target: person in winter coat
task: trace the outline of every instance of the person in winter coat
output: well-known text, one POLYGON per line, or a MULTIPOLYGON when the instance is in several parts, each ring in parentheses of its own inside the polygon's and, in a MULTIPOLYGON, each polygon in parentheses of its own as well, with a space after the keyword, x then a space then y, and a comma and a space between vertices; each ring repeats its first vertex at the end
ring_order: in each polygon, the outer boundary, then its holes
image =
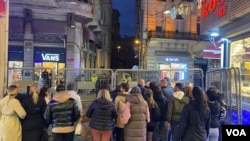
POLYGON ((221 107, 222 107, 219 101, 219 94, 216 88, 214 87, 210 87, 206 92, 208 99, 208 104, 211 114, 211 120, 209 133, 210 133, 208 137, 208 141, 218 141, 219 137, 219 133, 220 121, 221 116, 219 115, 223 115, 221 113, 221 107))
POLYGON ((25 110, 23 108, 20 103, 15 97, 18 93, 18 89, 17 86, 13 85, 12 85, 8 87, 7 94, 4 98, 0 100, 0 141, 21 141, 22 139, 22 129, 21 124, 19 118, 23 119, 24 117, 25 119, 26 114, 25 110))
POLYGON ((172 95, 173 95, 174 91, 173 87, 171 85, 171 81, 169 77, 165 77, 167 78, 160 80, 161 89, 162 89, 164 96, 166 96, 169 100, 172 95))
POLYGON ((114 104, 112 102, 109 91, 106 89, 102 89, 100 90, 99 90, 97 98, 92 103, 86 113, 86 116, 91 119, 89 125, 90 129, 93 139, 93 141, 110 141, 111 135, 112 135, 112 131, 115 125, 115 120, 117 116, 117 115, 114 104))
POLYGON ((144 97, 147 102, 149 107, 150 117, 151 120, 150 121, 147 125, 147 141, 152 141, 153 139, 153 135, 156 123, 157 122, 159 121, 161 114, 160 110, 158 106, 153 97, 153 91, 150 89, 146 89, 144 93, 144 97))
POLYGON ((185 106, 182 113, 176 138, 172 141, 207 141, 207 138, 209 134, 210 122, 210 111, 206 100, 205 95, 200 87, 195 86, 192 91, 194 100, 185 106))
POLYGON ((172 95, 170 98, 168 104, 168 110, 167 114, 168 124, 169 128, 171 125, 171 131, 172 139, 173 141, 177 140, 175 138, 176 134, 178 131, 179 122, 183 108, 189 102, 189 98, 185 96, 184 92, 182 91, 183 89, 183 84, 181 83, 176 83, 174 89, 173 97, 172 95))
POLYGON ((167 115, 168 105, 168 101, 167 97, 164 96, 163 91, 161 88, 160 84, 157 83, 159 82, 154 82, 150 83, 150 86, 153 91, 154 94, 153 95, 154 99, 160 110, 161 116, 160 114, 160 118, 157 121, 154 129, 153 138, 154 141, 167 141, 168 139, 168 130, 167 115))
POLYGON ((80 116, 80 112, 76 104, 75 103, 74 99, 70 98, 70 97, 64 85, 58 85, 56 89, 56 92, 52 99, 47 106, 45 111, 44 116, 45 119, 48 124, 52 124, 52 135, 53 141, 72 141, 74 138, 75 124, 77 120, 78 120, 80 116))
POLYGON ((125 125, 124 130, 124 136, 125 141, 146 141, 147 123, 150 122, 150 117, 149 108, 147 103, 142 97, 140 88, 136 86, 131 89, 130 94, 126 99, 126 102, 129 102, 130 107, 130 112, 131 116, 127 124, 125 125))
POLYGON ((129 88, 129 84, 127 83, 121 83, 120 86, 120 91, 121 91, 115 99, 115 108, 117 112, 118 118, 117 116, 116 123, 116 127, 114 131, 116 136, 116 141, 124 141, 124 126, 125 126, 121 121, 121 116, 122 116, 125 109, 125 106, 126 98, 129 94, 128 92, 129 88))
POLYGON ((22 127, 22 141, 30 141, 31 138, 32 140, 33 141, 41 141, 41 139, 43 134, 43 130, 45 127, 45 121, 43 115, 45 111, 47 105, 45 99, 39 96, 38 91, 38 87, 34 85, 33 84, 30 88, 29 95, 31 97, 24 99, 21 103, 27 114, 25 118, 22 121, 21 119, 22 127))

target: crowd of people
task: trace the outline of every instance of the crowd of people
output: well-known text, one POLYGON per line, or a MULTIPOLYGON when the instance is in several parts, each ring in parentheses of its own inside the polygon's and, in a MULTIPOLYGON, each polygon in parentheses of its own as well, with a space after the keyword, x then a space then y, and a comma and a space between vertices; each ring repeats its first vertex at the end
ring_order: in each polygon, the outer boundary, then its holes
POLYGON ((108 141, 112 140, 117 141, 219 141, 219 132, 221 121, 225 118, 226 114, 225 106, 220 98, 219 92, 216 87, 210 87, 205 93, 202 88, 195 86, 185 86, 181 83, 176 83, 174 87, 171 86, 171 81, 168 77, 157 82, 152 82, 139 79, 136 87, 130 88, 129 83, 124 82, 118 85, 115 90, 111 91, 106 86, 99 90, 96 98, 89 106, 86 113, 83 113, 83 109, 80 97, 75 90, 75 84, 69 83, 66 88, 64 85, 57 85, 56 92, 52 97, 48 92, 48 87, 43 87, 39 90, 36 85, 31 85, 28 94, 20 94, 20 83, 17 82, 8 87, 7 93, 4 98, 0 100, 0 141, 31 141, 48 141, 48 129, 51 124, 52 141, 73 141, 74 139, 76 122, 84 122, 85 117, 90 118, 89 122, 90 132, 94 141, 108 141))

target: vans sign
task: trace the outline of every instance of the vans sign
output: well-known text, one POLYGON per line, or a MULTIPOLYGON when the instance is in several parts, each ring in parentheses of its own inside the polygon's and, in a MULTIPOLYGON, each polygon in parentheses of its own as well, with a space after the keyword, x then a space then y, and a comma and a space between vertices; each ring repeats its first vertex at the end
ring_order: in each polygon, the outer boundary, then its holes
POLYGON ((60 58, 59 59, 59 54, 46 54, 43 53, 41 54, 42 56, 43 61, 58 62, 60 58))

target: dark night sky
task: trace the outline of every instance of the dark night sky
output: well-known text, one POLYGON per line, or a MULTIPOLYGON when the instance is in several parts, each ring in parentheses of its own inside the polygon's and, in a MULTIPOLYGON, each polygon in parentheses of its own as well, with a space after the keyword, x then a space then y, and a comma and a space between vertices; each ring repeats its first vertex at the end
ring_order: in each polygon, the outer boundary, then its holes
POLYGON ((113 9, 115 9, 119 11, 121 15, 120 18, 120 32, 121 36, 127 35, 130 36, 134 36, 135 30, 135 0, 113 0, 113 9))

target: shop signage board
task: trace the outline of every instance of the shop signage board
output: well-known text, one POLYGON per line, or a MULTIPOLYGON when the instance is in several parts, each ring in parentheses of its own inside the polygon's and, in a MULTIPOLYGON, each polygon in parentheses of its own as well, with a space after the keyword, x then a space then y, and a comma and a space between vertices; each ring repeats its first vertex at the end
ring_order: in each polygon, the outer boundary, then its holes
POLYGON ((60 59, 59 54, 51 54, 47 53, 43 53, 41 54, 43 61, 52 61, 55 62, 53 61, 58 62, 60 59))
POLYGON ((223 16, 224 14, 225 16, 226 9, 225 0, 202 0, 202 6, 203 4, 201 14, 202 18, 206 18, 209 14, 216 12, 216 17, 219 18, 223 16))
POLYGON ((183 57, 169 56, 156 56, 156 61, 159 63, 187 63, 188 59, 188 57, 183 57))
POLYGON ((0 18, 5 16, 5 10, 6 12, 5 4, 5 0, 0 0, 0 18))

